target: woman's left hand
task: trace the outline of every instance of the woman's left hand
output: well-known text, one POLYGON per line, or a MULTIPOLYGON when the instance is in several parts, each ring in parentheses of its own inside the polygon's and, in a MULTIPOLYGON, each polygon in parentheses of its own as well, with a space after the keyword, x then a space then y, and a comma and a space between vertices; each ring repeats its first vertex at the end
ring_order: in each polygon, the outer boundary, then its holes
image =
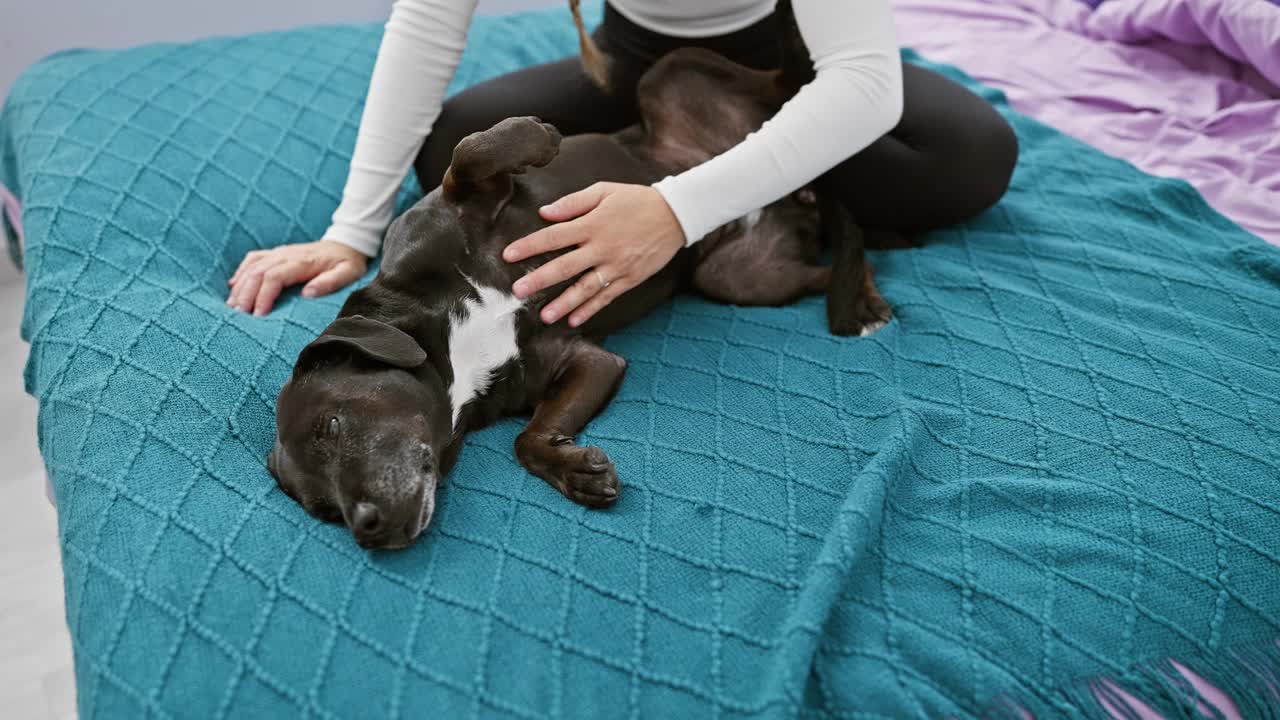
POLYGON ((628 184, 598 183, 586 189, 566 196, 539 211, 543 219, 557 223, 507 245, 502 256, 508 262, 517 262, 536 255, 573 246, 578 246, 519 279, 512 288, 516 296, 523 299, 543 289, 582 275, 578 280, 542 309, 541 320, 551 324, 569 313, 569 326, 578 327, 621 294, 635 287, 663 268, 685 244, 685 237, 677 219, 661 194, 650 186, 628 184))

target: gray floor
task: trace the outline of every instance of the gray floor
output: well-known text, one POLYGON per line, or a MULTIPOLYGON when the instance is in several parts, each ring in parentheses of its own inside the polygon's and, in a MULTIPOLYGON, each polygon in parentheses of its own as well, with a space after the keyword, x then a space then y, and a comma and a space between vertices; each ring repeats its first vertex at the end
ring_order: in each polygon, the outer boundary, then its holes
POLYGON ((44 494, 44 477, 35 439, 36 402, 23 391, 21 373, 28 350, 17 334, 23 299, 23 280, 4 256, 0 258, 0 406, 4 432, 0 432, 0 457, 5 465, 0 473, 0 694, 0 714, 6 717, 57 720, 75 717, 74 685, 69 636, 66 628, 55 513, 44 494))

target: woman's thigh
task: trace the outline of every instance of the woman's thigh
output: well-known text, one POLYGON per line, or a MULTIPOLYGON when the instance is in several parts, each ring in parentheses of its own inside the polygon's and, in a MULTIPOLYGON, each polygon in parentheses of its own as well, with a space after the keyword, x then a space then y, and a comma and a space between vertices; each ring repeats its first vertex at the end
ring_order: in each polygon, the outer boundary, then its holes
POLYGON ((962 86, 928 69, 903 63, 904 103, 902 119, 893 130, 832 170, 827 178, 861 226, 904 232, 920 232, 961 222, 995 204, 1005 194, 1019 151, 1014 130, 990 104, 962 86))
POLYGON ((450 162, 454 146, 467 135, 488 129, 507 117, 534 116, 554 125, 565 135, 592 132, 613 132, 634 123, 638 117, 632 92, 604 93, 584 74, 577 56, 524 69, 480 83, 455 95, 444 103, 442 111, 415 162, 415 170, 425 193, 438 186, 450 162))

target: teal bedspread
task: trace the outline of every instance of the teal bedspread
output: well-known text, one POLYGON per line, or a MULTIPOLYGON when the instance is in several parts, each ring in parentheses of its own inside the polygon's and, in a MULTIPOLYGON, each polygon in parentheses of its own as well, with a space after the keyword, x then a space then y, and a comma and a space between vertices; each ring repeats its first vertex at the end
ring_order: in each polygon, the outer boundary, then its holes
MULTIPOLYGON (((924 248, 876 255, 879 279, 897 319, 869 339, 829 338, 817 298, 783 309, 741 309, 681 298, 608 343, 632 363, 618 398, 585 434, 614 458, 626 490, 613 510, 585 512, 525 472, 511 457, 518 419, 473 435, 445 489, 431 531, 407 552, 361 552, 341 529, 314 521, 276 489, 263 464, 273 436, 273 402, 297 352, 333 318, 343 298, 287 299, 269 318, 252 318, 224 307, 227 277, 248 250, 319 237, 339 197, 380 30, 358 25, 51 57, 20 78, 0 119, 3 180, 25 202, 27 389, 40 400, 39 444, 56 492, 80 709, 84 718, 197 717, 939 717, 1023 708, 1042 717, 1066 712, 1100 688, 1163 689, 1166 707, 1182 692, 1157 662, 1169 656, 1240 696, 1265 697, 1232 648, 1280 637, 1280 253, 1213 212, 1185 182, 1154 178, 1009 110, 997 92, 979 89, 1015 123, 1023 153, 1007 200, 975 220, 929 237, 924 248)), ((574 36, 565 11, 479 20, 455 87, 574 51, 574 36)))

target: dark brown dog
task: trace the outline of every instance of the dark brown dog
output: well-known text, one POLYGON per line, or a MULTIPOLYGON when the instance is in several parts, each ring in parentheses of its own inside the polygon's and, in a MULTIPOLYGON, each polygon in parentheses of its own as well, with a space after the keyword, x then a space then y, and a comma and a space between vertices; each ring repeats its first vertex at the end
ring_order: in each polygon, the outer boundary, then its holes
POLYGON ((620 485, 612 464, 602 449, 574 444, 574 436, 606 405, 623 377, 626 362, 596 343, 607 334, 634 321, 684 287, 735 304, 779 304, 829 289, 828 315, 833 331, 849 335, 883 323, 889 316, 861 259, 861 235, 842 209, 805 190, 726 226, 676 257, 663 271, 619 298, 579 329, 541 323, 537 312, 567 286, 552 287, 522 302, 510 295, 511 283, 555 255, 509 264, 499 259, 505 245, 546 225, 537 208, 599 181, 647 184, 705 161, 737 144, 775 112, 792 91, 785 73, 751 71, 709 51, 689 49, 667 55, 646 74, 637 88, 643 123, 613 135, 581 135, 562 140, 556 129, 533 118, 512 118, 460 142, 441 186, 395 221, 387 234, 382 265, 371 285, 352 294, 336 319, 319 338, 303 349, 277 403, 278 435, 267 464, 284 491, 319 518, 346 523, 362 547, 404 547, 413 541, 430 521, 436 487, 455 462, 465 433, 506 416, 534 411, 514 447, 520 463, 575 502, 592 507, 606 507, 617 499, 620 485), (847 288, 834 285, 832 269, 817 265, 821 232, 834 246, 837 278, 849 278, 847 288))

